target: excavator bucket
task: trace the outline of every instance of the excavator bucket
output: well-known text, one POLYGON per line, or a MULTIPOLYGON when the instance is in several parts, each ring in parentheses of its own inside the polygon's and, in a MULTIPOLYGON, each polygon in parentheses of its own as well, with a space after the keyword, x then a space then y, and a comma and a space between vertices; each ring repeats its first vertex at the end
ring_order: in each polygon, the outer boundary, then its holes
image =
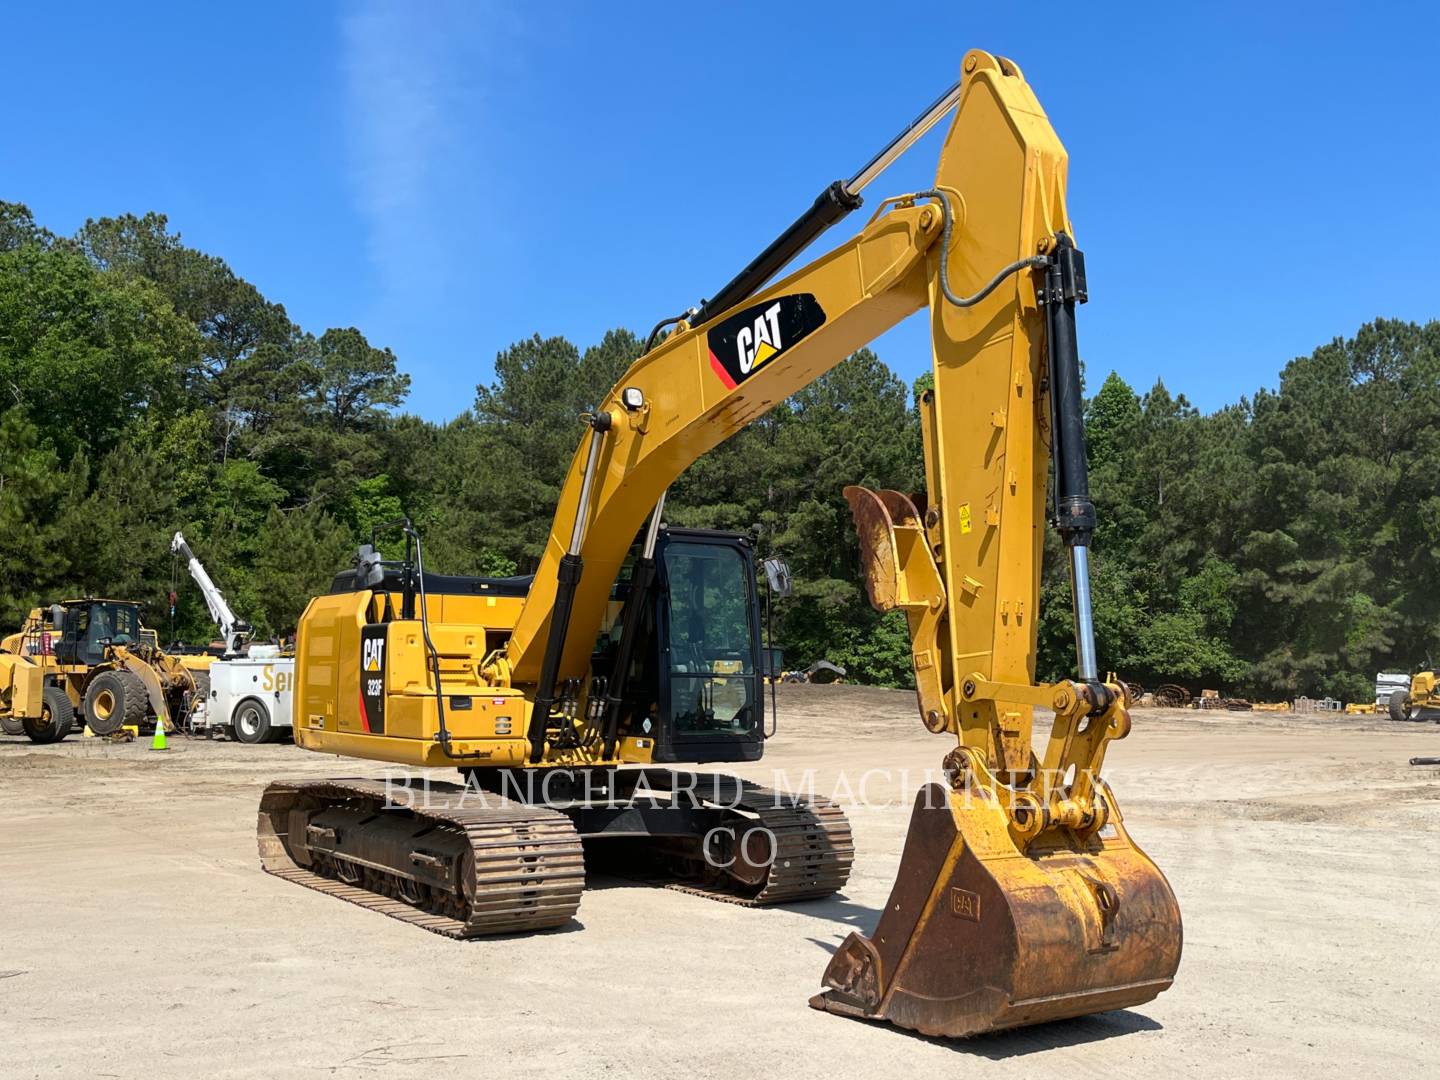
MULTIPOLYGON (((932 1036, 959 1037, 1138 1005, 1171 986, 1181 952, 1181 914, 1165 877, 1129 837, 1113 795, 1098 775, 1088 777, 1088 813, 1073 810, 1078 784, 1057 788, 1050 804, 1040 800, 1033 787, 1011 788, 997 779, 979 748, 961 745, 945 759, 949 785, 929 784, 918 793, 895 884, 872 937, 852 932, 832 958, 812 1006, 845 1016, 887 1022, 932 1036), (1050 818, 1051 811, 1076 815, 1067 822, 1050 818)), ((943 588, 923 542, 919 512, 905 496, 853 487, 845 489, 857 523, 871 599, 880 610, 904 609, 910 617, 915 655, 937 648, 928 622, 943 588)), ((1068 727, 1077 712, 1071 695, 1072 711, 1056 723, 1082 741, 1092 729, 1098 738, 1117 737, 1129 729, 1121 701, 1099 718, 1086 717, 1068 727)), ((920 713, 932 731, 946 728, 935 720, 946 693, 929 665, 916 664, 920 713)), ((969 681, 963 693, 978 692, 969 681)))
POLYGON ((917 796, 896 883, 872 938, 852 932, 832 959, 822 979, 828 989, 810 1001, 814 1007, 847 1016, 887 1022, 933 1036, 959 1037, 1146 1003, 1171 985, 1181 950, 1180 912, 1168 884, 1154 864, 1132 842, 1115 816, 1085 848, 1021 855, 1008 834, 1004 814, 973 791, 954 791, 932 783, 917 796))

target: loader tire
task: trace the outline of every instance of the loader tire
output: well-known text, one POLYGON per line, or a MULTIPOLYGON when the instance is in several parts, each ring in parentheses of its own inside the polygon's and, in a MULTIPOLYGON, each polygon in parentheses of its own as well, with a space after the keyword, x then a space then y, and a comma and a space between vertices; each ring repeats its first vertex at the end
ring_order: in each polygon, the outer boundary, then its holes
POLYGON ((24 734, 24 728, 23 721, 15 716, 7 715, 0 718, 0 731, 8 735, 20 735, 24 734))
POLYGON ((111 735, 126 726, 138 726, 147 714, 148 698, 144 684, 136 674, 122 670, 100 672, 91 682, 85 693, 84 703, 86 718, 92 732, 100 736, 111 735))
POLYGON ((22 721, 25 734, 36 744, 47 744, 61 741, 70 733, 74 720, 74 708, 64 690, 57 686, 48 686, 43 689, 42 710, 40 717, 27 717, 22 721))
POLYGON ((1390 717, 1393 721, 1404 722, 1412 719, 1411 710, 1411 705, 1408 691, 1401 689, 1393 692, 1389 699, 1388 708, 1390 717))
POLYGON ((235 738, 241 742, 249 744, 259 744, 273 741, 275 736, 271 723, 270 713, 265 704, 256 698, 251 697, 243 700, 237 705, 232 718, 232 727, 235 738))

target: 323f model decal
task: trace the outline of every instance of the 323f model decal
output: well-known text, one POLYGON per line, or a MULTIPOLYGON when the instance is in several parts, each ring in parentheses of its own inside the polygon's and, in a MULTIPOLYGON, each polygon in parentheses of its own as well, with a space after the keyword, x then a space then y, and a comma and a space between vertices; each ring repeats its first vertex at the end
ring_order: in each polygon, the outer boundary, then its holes
POLYGON ((385 656, 389 625, 385 624, 373 624, 362 627, 361 638, 360 704, 362 724, 366 733, 379 734, 385 733, 385 656))
POLYGON ((775 298, 742 310, 714 326, 707 335, 711 366, 728 388, 733 389, 766 363, 825 324, 825 314, 813 294, 802 293, 775 298))

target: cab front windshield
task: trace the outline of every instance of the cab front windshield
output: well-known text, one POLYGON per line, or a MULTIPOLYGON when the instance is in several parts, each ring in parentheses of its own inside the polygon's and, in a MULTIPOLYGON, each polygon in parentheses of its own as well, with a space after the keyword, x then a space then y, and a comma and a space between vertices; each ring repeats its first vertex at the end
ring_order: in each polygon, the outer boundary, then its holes
POLYGON ((666 549, 665 560, 668 586, 669 658, 672 715, 676 730, 683 734, 746 734, 755 726, 757 694, 753 636, 753 582, 749 579, 747 564, 739 550, 722 544, 685 544, 666 549))
POLYGON ((87 638, 92 644, 102 644, 106 642, 116 645, 132 645, 139 641, 140 635, 138 610, 134 605, 115 603, 96 603, 90 608, 87 638))
POLYGON ((142 634, 138 605, 116 602, 94 602, 84 606, 74 605, 69 607, 64 630, 55 652, 65 663, 98 664, 104 660, 106 645, 121 645, 132 646, 140 642, 142 634))

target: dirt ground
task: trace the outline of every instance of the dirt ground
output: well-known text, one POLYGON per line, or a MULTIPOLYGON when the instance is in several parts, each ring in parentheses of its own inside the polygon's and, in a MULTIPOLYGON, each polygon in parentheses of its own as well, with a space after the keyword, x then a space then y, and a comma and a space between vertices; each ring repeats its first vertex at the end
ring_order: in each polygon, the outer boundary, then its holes
POLYGON ((51 748, 0 736, 0 912, 0 1077, 513 1076, 855 1077, 1101 1075, 1109 1077, 1434 1076, 1440 1059, 1440 769, 1408 766, 1413 755, 1440 755, 1440 724, 1397 724, 1382 719, 1136 710, 1133 734, 1112 749, 1107 771, 1132 833, 1170 878, 1185 917, 1185 953, 1174 988, 1147 1006, 952 1044, 816 1012, 806 1007, 830 954, 852 928, 870 931, 892 885, 913 790, 947 747, 919 727, 910 694, 845 687, 784 687, 779 731, 762 763, 735 771, 768 783, 815 769, 817 791, 834 791, 842 771, 871 805, 852 808, 858 861, 841 897, 758 912, 613 878, 593 880, 569 929, 527 937, 457 943, 262 874, 253 836, 258 793, 269 778, 298 775, 382 775, 383 769, 282 747, 174 740, 168 753, 74 738, 51 748))

